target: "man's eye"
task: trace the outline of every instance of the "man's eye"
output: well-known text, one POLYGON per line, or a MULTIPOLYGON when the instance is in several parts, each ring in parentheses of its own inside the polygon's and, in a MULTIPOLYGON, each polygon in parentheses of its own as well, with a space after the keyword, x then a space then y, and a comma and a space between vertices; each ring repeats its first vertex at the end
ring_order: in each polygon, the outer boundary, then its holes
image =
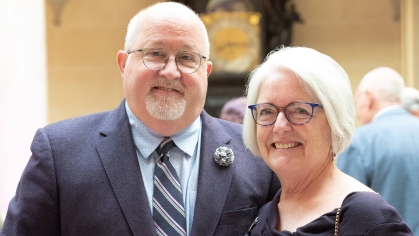
POLYGON ((156 50, 158 51, 154 50, 149 50, 151 51, 147 51, 146 54, 147 56, 154 57, 165 57, 165 54, 163 52, 156 50))
POLYGON ((183 61, 195 61, 195 60, 193 56, 194 55, 186 54, 182 54, 178 56, 178 60, 179 59, 183 61))

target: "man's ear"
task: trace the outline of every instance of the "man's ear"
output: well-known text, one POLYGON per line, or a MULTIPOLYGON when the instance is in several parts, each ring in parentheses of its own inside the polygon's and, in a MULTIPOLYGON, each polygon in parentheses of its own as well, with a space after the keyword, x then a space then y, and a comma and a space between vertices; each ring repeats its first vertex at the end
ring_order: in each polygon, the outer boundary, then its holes
POLYGON ((126 61, 128 57, 128 55, 125 51, 119 50, 117 54, 117 62, 121 75, 121 77, 124 73, 125 65, 126 65, 126 61))
POLYGON ((371 110, 374 106, 376 102, 375 99, 374 93, 371 91, 367 90, 366 92, 365 90, 365 98, 367 102, 366 101, 369 110, 371 110))
POLYGON ((212 70, 212 62, 210 61, 208 61, 206 62, 207 66, 206 73, 207 71, 207 78, 208 78, 212 70))

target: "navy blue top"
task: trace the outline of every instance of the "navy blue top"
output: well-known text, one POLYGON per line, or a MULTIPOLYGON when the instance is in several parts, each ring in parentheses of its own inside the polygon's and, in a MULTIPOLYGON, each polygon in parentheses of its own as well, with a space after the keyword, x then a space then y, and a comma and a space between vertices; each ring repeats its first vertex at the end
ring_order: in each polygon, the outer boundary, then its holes
MULTIPOLYGON (((379 236, 386 235, 413 235, 410 229, 405 223, 398 212, 390 205, 378 194, 371 192, 353 192, 346 196, 342 204, 339 219, 339 235, 375 235, 379 236)), ((337 208, 332 211, 325 214, 304 226, 297 228, 296 232, 284 231, 279 231, 276 229, 279 215, 277 205, 282 190, 279 190, 271 202, 267 203, 259 212, 258 221, 251 234, 252 236, 261 235, 281 236, 325 235, 334 235, 334 231, 337 208)))

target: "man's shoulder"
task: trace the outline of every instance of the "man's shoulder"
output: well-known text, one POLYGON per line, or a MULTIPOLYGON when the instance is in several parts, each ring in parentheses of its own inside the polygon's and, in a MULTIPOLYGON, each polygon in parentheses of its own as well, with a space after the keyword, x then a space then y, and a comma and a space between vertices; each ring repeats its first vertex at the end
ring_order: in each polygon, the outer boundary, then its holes
MULTIPOLYGON (((67 119, 52 123, 38 130, 35 135, 33 145, 40 145, 39 142, 45 138, 47 138, 50 146, 55 148, 64 150, 66 148, 74 148, 75 145, 86 145, 85 147, 97 142, 101 136, 101 134, 106 126, 103 125, 105 121, 109 116, 110 112, 99 112, 101 113, 96 113, 67 119)), ((79 146, 80 150, 82 148, 79 146)))
POLYGON ((354 135, 355 137, 360 136, 372 136, 378 133, 386 132, 388 129, 400 124, 399 122, 394 122, 395 119, 400 121, 402 118, 399 116, 395 116, 391 117, 385 117, 385 119, 383 119, 384 117, 380 119, 372 121, 369 123, 360 126, 355 130, 354 135))
POLYGON ((101 112, 89 114, 71 118, 66 119, 55 122, 50 124, 45 127, 45 129, 49 130, 60 129, 73 129, 78 127, 81 128, 86 127, 90 127, 95 124, 101 123, 101 122, 110 112, 111 111, 107 111, 105 112, 101 112))
POLYGON ((353 138, 354 140, 363 139, 367 137, 375 136, 377 132, 378 133, 379 133, 383 130, 379 127, 381 127, 381 124, 377 124, 376 122, 372 122, 361 126, 357 128, 354 132, 353 138))
POLYGON ((361 126, 355 130, 354 137, 363 136, 373 136, 383 134, 387 134, 395 131, 406 130, 416 130, 419 126, 419 118, 416 117, 407 113, 399 113, 399 114, 387 117, 384 119, 380 119, 361 126))
MULTIPOLYGON (((91 130, 99 127, 106 120, 110 121, 106 123, 110 124, 113 128, 117 122, 122 120, 127 121, 127 117, 125 108, 123 100, 122 102, 118 107, 113 110, 93 113, 66 119, 52 123, 48 125, 43 129, 50 131, 59 130, 72 132, 72 130, 91 130)), ((110 127, 102 127, 106 129, 110 127)))

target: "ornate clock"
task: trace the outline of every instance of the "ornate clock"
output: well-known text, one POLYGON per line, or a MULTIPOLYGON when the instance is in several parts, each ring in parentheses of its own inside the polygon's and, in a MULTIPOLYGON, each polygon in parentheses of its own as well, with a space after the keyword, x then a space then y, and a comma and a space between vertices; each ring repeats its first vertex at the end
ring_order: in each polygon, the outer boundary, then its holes
POLYGON ((254 67, 260 63, 261 57, 261 14, 258 12, 213 12, 206 14, 201 14, 202 19, 207 28, 209 38, 211 47, 210 54, 210 59, 213 63, 213 73, 249 73, 254 67))
POLYGON ((207 28, 210 42, 210 55, 209 60, 213 62, 213 70, 208 79, 208 88, 207 97, 204 108, 210 114, 219 117, 222 106, 231 98, 243 96, 247 77, 256 65, 260 64, 268 52, 282 45, 291 45, 291 31, 293 22, 301 22, 299 15, 295 10, 293 0, 171 0, 181 2, 190 7, 200 15, 207 28))

